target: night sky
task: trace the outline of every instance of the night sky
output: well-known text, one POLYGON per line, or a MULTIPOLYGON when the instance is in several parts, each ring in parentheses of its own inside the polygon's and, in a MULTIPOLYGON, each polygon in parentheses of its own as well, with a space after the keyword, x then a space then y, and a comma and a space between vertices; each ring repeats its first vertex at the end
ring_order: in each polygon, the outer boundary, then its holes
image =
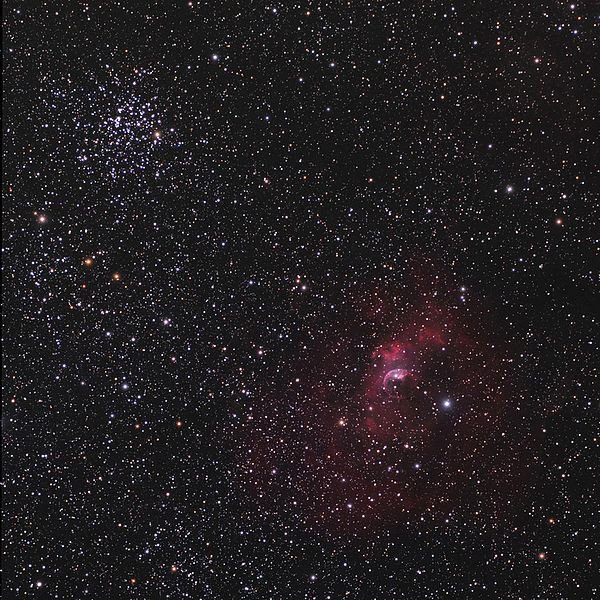
POLYGON ((9 2, 4 5, 3 206, 3 598, 136 599, 560 600, 597 598, 599 541, 597 345, 597 86, 597 5, 559 0, 464 2, 167 2, 9 2))

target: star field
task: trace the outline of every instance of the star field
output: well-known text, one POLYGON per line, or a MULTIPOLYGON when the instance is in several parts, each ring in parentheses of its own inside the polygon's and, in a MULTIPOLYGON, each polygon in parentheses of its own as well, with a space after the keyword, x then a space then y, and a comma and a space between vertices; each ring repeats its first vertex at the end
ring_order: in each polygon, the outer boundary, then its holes
POLYGON ((597 264, 597 8, 582 2, 221 2, 191 2, 7 2, 4 7, 3 204, 3 597, 73 599, 453 599, 554 600, 598 597, 598 525, 597 264))

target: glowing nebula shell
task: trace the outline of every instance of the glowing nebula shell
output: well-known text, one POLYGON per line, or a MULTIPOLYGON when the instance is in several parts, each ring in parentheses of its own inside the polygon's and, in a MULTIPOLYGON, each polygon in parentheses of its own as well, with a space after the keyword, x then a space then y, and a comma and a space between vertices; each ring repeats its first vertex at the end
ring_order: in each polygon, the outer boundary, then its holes
POLYGON ((402 381, 408 377, 410 377, 410 372, 404 369, 394 369, 387 372, 384 377, 383 382, 383 386, 386 390, 388 388, 388 384, 397 382, 402 381))

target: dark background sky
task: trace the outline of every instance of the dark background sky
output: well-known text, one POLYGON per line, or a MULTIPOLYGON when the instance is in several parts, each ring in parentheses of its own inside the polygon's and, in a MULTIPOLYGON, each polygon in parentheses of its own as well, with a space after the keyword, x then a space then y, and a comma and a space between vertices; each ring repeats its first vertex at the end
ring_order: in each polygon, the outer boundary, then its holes
POLYGON ((247 2, 8 2, 4 4, 3 205, 3 317, 4 598, 412 598, 593 598, 598 545, 597 488, 598 399, 595 390, 597 185, 595 40, 598 18, 592 3, 546 2, 247 2), (428 415, 386 429, 398 437, 412 427, 423 450, 419 475, 399 467, 398 483, 377 470, 361 473, 374 452, 398 466, 404 460, 398 438, 385 444, 363 426, 364 385, 379 376, 372 358, 381 345, 397 341, 418 346, 416 367, 429 374, 420 388, 446 392, 454 404, 446 416, 436 397, 428 415), (343 515, 329 491, 340 469, 352 473, 356 495, 384 490, 370 519, 343 515), (414 341, 425 327, 442 328, 455 341, 444 369, 431 367, 440 355, 414 341), (398 507, 388 497, 399 484, 415 503, 398 507), (455 441, 424 445, 443 429, 455 441), (334 466, 326 460, 330 440, 339 445, 334 466), (470 443, 489 439, 480 453, 470 443))

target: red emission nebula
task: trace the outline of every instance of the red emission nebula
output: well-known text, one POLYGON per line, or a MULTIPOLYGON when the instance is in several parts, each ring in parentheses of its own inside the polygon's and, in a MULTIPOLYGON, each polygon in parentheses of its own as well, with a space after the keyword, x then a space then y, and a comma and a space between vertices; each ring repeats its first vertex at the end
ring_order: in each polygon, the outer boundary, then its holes
POLYGON ((515 349, 491 341, 486 322, 454 297, 445 301, 436 293, 423 293, 418 304, 409 309, 393 294, 381 302, 377 311, 363 310, 365 299, 356 305, 354 321, 324 339, 334 340, 298 363, 299 380, 277 394, 267 394, 263 414, 256 414, 249 434, 247 452, 241 461, 240 480, 253 504, 268 514, 290 515, 310 526, 320 526, 334 532, 364 532, 421 517, 445 522, 457 515, 500 520, 514 509, 522 485, 532 474, 524 466, 532 461, 527 450, 533 448, 533 433, 518 405, 526 392, 514 364, 515 349), (370 333, 360 338, 357 328, 370 333), (364 343, 364 337, 374 340, 370 346, 364 343))

